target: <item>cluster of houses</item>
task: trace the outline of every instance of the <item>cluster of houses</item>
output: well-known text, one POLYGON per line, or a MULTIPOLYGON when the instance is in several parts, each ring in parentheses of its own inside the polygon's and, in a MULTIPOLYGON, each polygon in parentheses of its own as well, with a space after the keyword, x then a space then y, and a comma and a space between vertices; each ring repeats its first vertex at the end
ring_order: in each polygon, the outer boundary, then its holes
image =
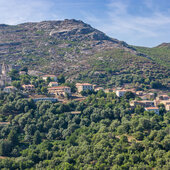
POLYGON ((159 110, 158 106, 159 104, 163 104, 165 107, 166 111, 170 111, 170 97, 168 95, 164 94, 159 94, 156 98, 154 93, 148 93, 141 91, 135 91, 135 89, 118 89, 114 91, 118 97, 120 97, 124 96, 125 93, 129 91, 133 93, 141 99, 139 100, 134 100, 130 101, 130 106, 133 107, 137 107, 135 106, 139 105, 145 108, 146 111, 152 111, 156 113, 157 114, 159 114, 159 110))
POLYGON ((139 100, 134 100, 130 101, 130 106, 133 107, 137 107, 135 106, 139 105, 145 108, 146 111, 152 111, 156 113, 157 114, 159 114, 159 110, 158 106, 159 104, 163 104, 165 107, 166 111, 170 111, 170 97, 168 95, 164 94, 159 94, 156 98, 154 93, 148 93, 141 91, 137 91, 134 89, 124 89, 118 88, 108 89, 104 89, 101 87, 98 87, 94 88, 95 91, 102 90, 106 93, 113 92, 115 92, 118 97, 120 97, 124 96, 126 92, 131 92, 133 93, 141 99, 139 100))
MULTIPOLYGON (((97 91, 102 90, 106 93, 113 92, 115 92, 118 97, 121 97, 125 95, 125 93, 129 91, 133 93, 141 99, 142 100, 134 100, 130 101, 130 106, 132 107, 136 107, 136 105, 140 105, 145 108, 146 111, 152 111, 156 113, 157 114, 159 114, 159 110, 158 105, 160 104, 164 104, 166 110, 169 111, 170 111, 170 97, 167 95, 158 95, 155 99, 155 94, 153 93, 146 93, 142 91, 137 91, 134 89, 123 89, 119 88, 109 89, 103 89, 102 87, 98 87, 89 83, 76 83, 77 92, 80 93, 83 91, 92 90, 97 91)), ((65 96, 66 93, 70 95, 71 95, 71 88, 66 86, 57 86, 57 84, 54 86, 51 85, 51 86, 48 90, 50 94, 56 94, 54 95, 58 96, 62 95, 65 96)))
MULTIPOLYGON (((159 104, 163 104, 164 105, 166 110, 169 111, 170 111, 170 97, 167 95, 160 95, 155 98, 155 94, 153 93, 145 93, 142 91, 135 91, 135 89, 121 89, 117 88, 113 89, 103 89, 102 87, 98 87, 89 83, 76 83, 77 92, 80 93, 83 91, 92 90, 97 91, 102 90, 106 93, 115 92, 118 97, 122 97, 126 94, 125 93, 129 91, 133 93, 141 99, 142 100, 134 100, 130 101, 130 105, 131 107, 135 107, 138 105, 139 105, 145 108, 146 111, 153 111, 157 114, 159 114, 159 110, 158 106, 159 104)), ((71 88, 67 86, 59 86, 58 82, 57 81, 57 77, 53 75, 46 75, 42 76, 42 78, 43 80, 47 80, 48 76, 49 77, 54 80, 48 84, 48 94, 53 97, 49 97, 41 95, 34 95, 30 96, 35 102, 41 100, 48 100, 54 102, 58 101, 57 100, 57 98, 64 97, 67 95, 71 96, 72 95, 71 88)), ((22 87, 25 91, 30 92, 35 90, 35 89, 34 85, 30 85, 32 84, 28 85, 22 85, 22 87)), ((13 92, 17 90, 14 86, 9 86, 4 88, 4 91, 8 93, 13 92)))
MULTIPOLYGON (((123 89, 121 88, 105 89, 89 83, 76 83, 77 92, 80 93, 83 91, 92 90, 97 91, 102 90, 106 93, 110 93, 114 92, 119 97, 121 97, 125 95, 125 93, 129 91, 133 93, 141 99, 142 100, 134 100, 130 101, 130 105, 131 107, 135 107, 138 105, 140 105, 145 108, 146 111, 153 111, 157 114, 159 114, 159 110, 158 106, 159 104, 163 104, 164 105, 166 110, 170 112, 170 100, 169 96, 165 94, 161 95, 158 95, 156 98, 154 93, 148 93, 141 91, 137 91, 134 89, 123 89)), ((59 86, 58 82, 57 77, 56 75, 44 75, 40 77, 46 81, 50 78, 51 81, 48 86, 48 92, 49 96, 37 95, 38 94, 30 95, 30 96, 35 102, 41 100, 47 100, 55 102, 58 98, 63 97, 70 96, 72 95, 71 88, 67 86, 59 86)), ((7 73, 13 68, 3 63, 0 68, 1 73, 0 76, 0 83, 1 87, 4 87, 3 91, 7 93, 9 93, 17 91, 17 88, 13 86, 6 86, 5 88, 5 84, 11 84, 11 80, 7 73)), ((35 91, 35 86, 31 84, 23 84, 22 87, 24 91, 30 93, 35 91)), ((21 75, 26 73, 24 71, 20 71, 21 75)))

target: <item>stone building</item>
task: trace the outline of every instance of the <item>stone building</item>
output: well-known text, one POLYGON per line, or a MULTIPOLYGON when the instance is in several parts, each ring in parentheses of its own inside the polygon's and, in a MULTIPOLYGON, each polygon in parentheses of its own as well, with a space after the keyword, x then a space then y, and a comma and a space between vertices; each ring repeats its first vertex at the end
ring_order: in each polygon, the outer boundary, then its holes
POLYGON ((4 87, 6 85, 11 84, 11 77, 7 74, 12 70, 12 66, 10 65, 8 65, 4 63, 0 65, 0 87, 4 87))
POLYGON ((3 87, 7 85, 11 84, 11 78, 8 74, 9 72, 15 69, 15 70, 19 70, 21 67, 16 65, 6 64, 3 62, 4 63, 0 64, 0 87, 3 87))
POLYGON ((93 90, 93 85, 88 83, 76 83, 76 87, 79 93, 82 91, 91 90, 93 90))
POLYGON ((56 87, 52 87, 48 88, 48 93, 51 94, 55 94, 57 96, 66 96, 66 94, 70 95, 71 97, 71 88, 67 86, 58 86, 56 87))

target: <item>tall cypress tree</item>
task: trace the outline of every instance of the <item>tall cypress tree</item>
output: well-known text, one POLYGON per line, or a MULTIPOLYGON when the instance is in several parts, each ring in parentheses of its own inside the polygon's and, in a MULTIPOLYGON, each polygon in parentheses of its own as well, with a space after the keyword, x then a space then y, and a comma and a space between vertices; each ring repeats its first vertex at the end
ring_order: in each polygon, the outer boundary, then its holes
POLYGON ((41 143, 41 136, 39 131, 38 130, 34 133, 33 140, 33 144, 37 144, 41 143))

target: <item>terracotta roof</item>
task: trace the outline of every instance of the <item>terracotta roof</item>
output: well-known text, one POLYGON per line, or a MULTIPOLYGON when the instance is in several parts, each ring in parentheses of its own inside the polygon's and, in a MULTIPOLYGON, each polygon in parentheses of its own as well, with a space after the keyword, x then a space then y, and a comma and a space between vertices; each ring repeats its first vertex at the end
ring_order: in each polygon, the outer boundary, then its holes
POLYGON ((58 82, 51 82, 48 84, 56 84, 57 83, 58 85, 58 82))
POLYGON ((58 77, 54 75, 42 75, 44 76, 40 76, 43 77, 58 77))
POLYGON ((144 109, 151 110, 159 110, 159 108, 157 107, 147 107, 144 109))
POLYGON ((157 97, 162 97, 160 96, 166 97, 170 97, 168 95, 164 94, 165 95, 160 95, 157 97))
POLYGON ((146 100, 142 100, 140 101, 136 101, 140 103, 150 102, 154 102, 155 101, 146 100))
POLYGON ((66 86, 56 86, 58 87, 54 87, 48 88, 48 90, 57 89, 55 90, 59 89, 69 88, 71 87, 66 86))
POLYGON ((96 87, 98 88, 94 88, 97 89, 103 89, 103 87, 96 87))
POLYGON ((92 84, 88 83, 76 83, 76 87, 77 86, 89 85, 92 86, 92 84))
POLYGON ((10 124, 10 122, 0 122, 0 125, 6 125, 10 124))
POLYGON ((12 86, 6 86, 8 87, 4 87, 8 89, 9 88, 10 90, 10 88, 14 89, 16 87, 12 86))
POLYGON ((119 91, 122 92, 120 91, 125 92, 128 90, 117 90, 115 91, 119 91))
POLYGON ((136 93, 143 93, 143 91, 136 91, 136 93))
POLYGON ((22 87, 33 87, 35 86, 30 84, 28 85, 22 85, 22 87))

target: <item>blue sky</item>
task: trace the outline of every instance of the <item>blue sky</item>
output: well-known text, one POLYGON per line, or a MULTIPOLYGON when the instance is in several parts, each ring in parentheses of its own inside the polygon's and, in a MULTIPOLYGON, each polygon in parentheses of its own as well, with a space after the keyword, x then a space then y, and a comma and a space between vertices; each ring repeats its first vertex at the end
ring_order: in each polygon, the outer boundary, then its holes
POLYGON ((11 24, 17 24, 25 22, 30 22, 48 20, 77 19, 81 20, 102 31, 108 35, 112 37, 126 42, 133 45, 153 47, 163 42, 170 42, 170 0, 0 0, 0 23, 11 24))

